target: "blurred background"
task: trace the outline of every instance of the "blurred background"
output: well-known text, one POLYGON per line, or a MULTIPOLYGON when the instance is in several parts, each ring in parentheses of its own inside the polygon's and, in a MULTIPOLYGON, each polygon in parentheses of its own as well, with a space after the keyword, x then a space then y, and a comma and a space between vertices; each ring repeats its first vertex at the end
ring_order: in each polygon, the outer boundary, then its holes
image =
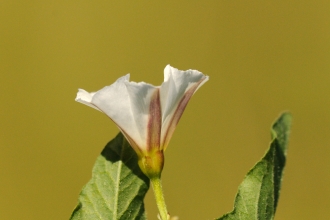
MULTIPOLYGON (((163 181, 165 196, 170 213, 183 219, 212 219, 232 210, 234 198, 240 183, 250 168, 262 157, 270 142, 270 126, 283 110, 291 111, 294 118, 283 185, 276 215, 276 220, 330 219, 330 135, 330 2, 325 0, 305 1, 179 1, 154 2, 140 1, 47 1, 35 0, 29 1, 1 0, 0 5, 0 86, 1 90, 0 131, 0 219, 68 219, 77 202, 79 192, 91 177, 91 171, 96 158, 107 142, 119 132, 116 126, 103 114, 74 101, 78 87, 92 92, 112 83, 120 76, 130 72, 132 81, 144 81, 157 85, 162 84, 164 67, 169 64, 182 70, 196 69, 210 76, 210 80, 192 98, 179 124, 167 150, 163 181)), ((146 208, 150 220, 156 219, 157 210, 151 190, 146 197, 146 208)))

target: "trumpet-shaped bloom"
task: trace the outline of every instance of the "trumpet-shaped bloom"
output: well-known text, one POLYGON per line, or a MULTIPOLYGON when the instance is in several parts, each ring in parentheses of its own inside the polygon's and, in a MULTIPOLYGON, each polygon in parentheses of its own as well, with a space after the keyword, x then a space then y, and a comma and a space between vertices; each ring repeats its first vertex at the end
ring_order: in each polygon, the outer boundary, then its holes
POLYGON ((196 70, 181 71, 168 65, 164 68, 164 81, 161 86, 155 86, 142 82, 137 83, 129 81, 129 74, 121 77, 111 85, 105 87, 99 91, 90 93, 80 88, 75 100, 98 110, 104 113, 116 124, 140 158, 156 151, 163 152, 166 148, 169 142, 183 112, 193 94, 210 78, 196 70))

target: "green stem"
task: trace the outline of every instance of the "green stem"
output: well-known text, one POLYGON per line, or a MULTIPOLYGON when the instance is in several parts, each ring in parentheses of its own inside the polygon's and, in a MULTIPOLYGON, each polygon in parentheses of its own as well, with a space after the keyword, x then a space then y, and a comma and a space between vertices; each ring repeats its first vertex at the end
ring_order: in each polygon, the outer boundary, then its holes
POLYGON ((150 179, 151 181, 151 185, 152 185, 155 197, 158 209, 162 220, 167 220, 168 213, 167 210, 163 194, 161 181, 160 177, 155 177, 150 179))

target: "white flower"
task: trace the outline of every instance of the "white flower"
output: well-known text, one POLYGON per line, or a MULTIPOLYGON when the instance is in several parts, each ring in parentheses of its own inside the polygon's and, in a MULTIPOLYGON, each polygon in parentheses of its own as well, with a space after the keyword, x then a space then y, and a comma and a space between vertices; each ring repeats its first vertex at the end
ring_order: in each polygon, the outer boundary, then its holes
POLYGON ((140 157, 146 156, 155 151, 159 151, 163 152, 166 148, 170 140, 178 122, 188 102, 192 96, 209 78, 209 77, 196 70, 181 71, 168 65, 164 68, 164 81, 161 86, 155 86, 142 82, 137 83, 129 81, 129 74, 120 78, 114 83, 96 92, 89 93, 83 89, 79 89, 75 100, 98 110, 106 114, 118 127, 131 145, 140 157))

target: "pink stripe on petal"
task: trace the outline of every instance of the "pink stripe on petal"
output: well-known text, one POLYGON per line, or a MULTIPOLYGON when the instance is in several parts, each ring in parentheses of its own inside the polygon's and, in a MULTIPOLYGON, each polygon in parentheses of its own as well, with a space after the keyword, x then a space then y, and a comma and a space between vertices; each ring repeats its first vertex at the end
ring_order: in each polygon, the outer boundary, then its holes
POLYGON ((161 131, 161 127, 162 123, 161 120, 162 116, 161 113, 160 96, 160 92, 158 88, 154 93, 151 98, 149 109, 149 115, 147 129, 147 152, 153 150, 158 150, 160 146, 161 131))

